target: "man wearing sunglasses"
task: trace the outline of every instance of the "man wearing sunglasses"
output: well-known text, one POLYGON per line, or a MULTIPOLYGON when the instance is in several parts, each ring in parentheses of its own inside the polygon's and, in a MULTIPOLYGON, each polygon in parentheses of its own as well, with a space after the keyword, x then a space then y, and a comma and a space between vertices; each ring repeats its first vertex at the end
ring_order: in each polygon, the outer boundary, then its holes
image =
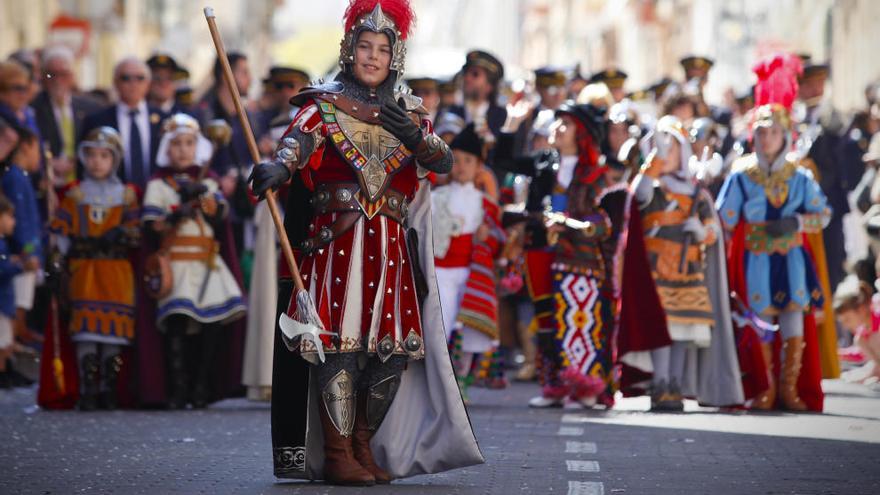
POLYGON ((87 117, 84 123, 81 136, 100 126, 109 126, 119 131, 124 147, 124 160, 118 171, 121 179, 142 189, 151 176, 160 138, 160 125, 166 116, 161 110, 148 104, 146 100, 150 85, 151 71, 143 61, 134 57, 129 57, 120 61, 116 66, 114 72, 114 88, 118 98, 116 103, 87 117))
POLYGON ((259 118, 261 122, 261 126, 265 131, 259 139, 260 149, 267 155, 271 154, 277 145, 277 140, 272 140, 273 121, 286 128, 298 109, 290 104, 290 99, 300 92, 300 90, 309 84, 310 78, 309 74, 303 70, 291 67, 275 66, 270 68, 268 76, 263 80, 264 94, 267 98, 268 106, 259 112, 259 118))

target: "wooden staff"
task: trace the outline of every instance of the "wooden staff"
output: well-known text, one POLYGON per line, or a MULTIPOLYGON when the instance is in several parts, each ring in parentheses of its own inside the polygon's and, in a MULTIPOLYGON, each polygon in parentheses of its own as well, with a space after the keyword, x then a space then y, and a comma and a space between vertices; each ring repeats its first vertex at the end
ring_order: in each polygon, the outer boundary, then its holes
MULTIPOLYGON (((235 82, 232 70, 229 64, 225 48, 216 25, 213 8, 205 7, 204 12, 222 69, 225 82, 232 97, 237 114, 245 135, 252 161, 256 164, 260 162, 259 152, 247 114, 241 102, 241 98, 235 82)), ((302 280, 295 257, 278 208, 274 191, 270 189, 265 192, 265 198, 278 234, 282 250, 290 270, 291 276, 298 291, 306 291, 302 280)))

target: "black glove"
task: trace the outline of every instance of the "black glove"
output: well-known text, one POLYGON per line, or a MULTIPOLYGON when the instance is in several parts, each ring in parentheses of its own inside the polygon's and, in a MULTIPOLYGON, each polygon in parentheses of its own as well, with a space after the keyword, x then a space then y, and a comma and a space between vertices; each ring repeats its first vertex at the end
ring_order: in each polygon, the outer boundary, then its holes
POLYGON ((379 118, 382 123, 382 127, 401 141, 411 152, 415 152, 417 147, 423 141, 423 135, 421 129, 412 120, 407 113, 404 101, 401 97, 396 105, 392 103, 387 103, 382 106, 380 111, 379 118))
POLYGON ((248 179, 255 195, 262 198, 269 189, 276 190, 291 178, 291 173, 287 166, 281 163, 273 161, 268 161, 257 164, 254 168, 248 179))
POLYGON ((208 191, 207 186, 198 182, 188 182, 179 185, 178 192, 181 199, 181 203, 185 203, 195 199, 208 191))
POLYGON ((766 224, 766 233, 772 237, 778 237, 797 232, 799 229, 799 220, 795 217, 785 217, 780 219, 771 221, 766 224))
POLYGON ((182 203, 175 211, 168 215, 167 220, 170 224, 175 225, 185 219, 194 218, 196 210, 191 204, 187 203, 182 203))
POLYGON ((125 231, 122 227, 118 226, 109 230, 103 234, 100 238, 101 242, 107 247, 119 245, 123 243, 126 239, 127 235, 125 231))

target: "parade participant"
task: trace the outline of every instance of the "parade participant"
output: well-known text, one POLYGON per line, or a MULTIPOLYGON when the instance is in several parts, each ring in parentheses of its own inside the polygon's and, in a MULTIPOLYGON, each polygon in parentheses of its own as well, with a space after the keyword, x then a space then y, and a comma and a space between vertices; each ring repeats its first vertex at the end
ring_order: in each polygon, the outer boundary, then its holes
POLYGON ((500 209, 492 198, 479 190, 474 183, 484 158, 483 143, 470 124, 450 144, 454 157, 454 164, 450 174, 451 182, 432 191, 432 203, 436 273, 444 321, 457 378, 463 396, 467 401, 467 389, 473 380, 471 370, 475 355, 487 353, 498 345, 497 296, 495 289, 494 260, 505 237, 500 225, 500 209))
MULTIPOLYGON (((2 192, 13 203, 16 220, 15 228, 10 240, 10 248, 14 254, 27 258, 32 257, 42 261, 43 249, 42 230, 43 224, 31 176, 39 172, 40 164, 40 147, 38 137, 26 128, 18 127, 16 131, 18 135, 18 141, 15 149, 11 152, 8 164, 2 172, 2 192)), ((35 295, 38 279, 35 269, 14 276, 16 315, 14 324, 15 334, 18 338, 28 341, 40 341, 40 336, 27 327, 27 314, 34 306, 35 295)))
POLYGON ((529 229, 530 245, 526 257, 529 289, 533 299, 537 321, 538 374, 543 393, 529 402, 531 407, 559 407, 566 399, 583 406, 592 406, 598 401, 609 407, 613 404, 612 350, 611 337, 614 321, 614 256, 622 211, 606 212, 601 203, 604 190, 608 186, 607 167, 599 165, 599 147, 604 135, 603 111, 591 105, 566 103, 557 110, 557 119, 551 131, 550 143, 557 151, 556 166, 542 161, 534 170, 551 173, 532 173, 543 178, 533 180, 526 209, 542 215, 545 198, 549 198, 553 214, 548 217, 546 230, 534 224, 529 229))
POLYGON ((217 182, 211 178, 202 179, 201 170, 211 157, 212 145, 202 134, 196 120, 185 114, 176 114, 163 122, 163 133, 157 163, 160 173, 149 181, 144 198, 142 220, 148 232, 161 237, 160 252, 167 257, 172 275, 170 288, 158 292, 157 325, 164 333, 167 344, 166 366, 170 384, 169 408, 180 409, 191 403, 194 408, 205 407, 211 396, 212 366, 223 330, 222 326, 244 316, 245 308, 240 287, 224 261, 218 254, 220 248, 214 233, 222 224, 228 205, 218 190, 217 182), (195 363, 188 363, 187 354, 198 356, 195 363), (189 377, 188 369, 195 369, 195 377, 189 377))
POLYGON ((683 410, 683 396, 696 397, 704 404, 723 405, 741 404, 743 400, 729 307, 720 222, 714 210, 713 200, 695 179, 695 169, 702 165, 692 157, 689 135, 679 120, 671 116, 664 116, 658 122, 649 140, 653 143, 653 149, 632 185, 635 199, 639 205, 651 270, 666 317, 670 344, 651 350, 651 410, 683 410), (709 352, 715 340, 723 340, 723 345, 715 347, 725 352, 709 352))
MULTIPOLYGON (((342 70, 332 82, 304 90, 293 102, 303 107, 291 125, 274 160, 257 165, 252 176, 256 196, 290 181, 285 220, 290 241, 301 248, 300 273, 325 329, 330 335, 289 340, 281 327, 276 337, 272 397, 272 427, 275 473, 277 477, 322 479, 331 484, 364 485, 390 482, 392 478, 431 473, 482 462, 454 377, 446 346, 433 263, 429 182, 419 179, 429 172, 449 173, 453 156, 447 145, 433 132, 418 98, 394 91, 404 67, 405 44, 414 16, 407 0, 354 0, 344 15, 345 31, 339 62, 342 70)), ((279 288, 279 310, 293 314, 300 293, 291 300, 293 281, 286 275, 279 288)))
POLYGON ((866 362, 865 366, 858 372, 850 372, 849 376, 853 376, 858 381, 864 383, 880 380, 880 296, 874 295, 872 289, 868 284, 861 282, 854 276, 849 276, 839 285, 834 297, 834 307, 835 315, 845 329, 853 335, 854 345, 861 353, 866 362))
POLYGON ((26 271, 33 271, 39 269, 39 261, 33 257, 23 258, 13 254, 6 240, 13 235, 16 222, 14 205, 4 196, 0 194, 0 389, 6 389, 18 384, 9 366, 9 360, 13 353, 14 338, 13 331, 13 325, 16 315, 14 277, 26 271))
POLYGON ((639 164, 638 149, 635 145, 641 137, 641 133, 638 116, 630 101, 626 100, 614 104, 609 110, 606 121, 606 137, 602 144, 602 151, 613 176, 611 180, 615 183, 622 181, 628 183, 634 178, 639 164), (628 141, 630 144, 622 154, 621 151, 628 141))
MULTIPOLYGON (((777 320, 783 340, 779 393, 783 407, 792 411, 821 410, 823 400, 818 369, 818 345, 813 310, 821 307, 824 295, 817 276, 817 267, 824 263, 821 256, 814 260, 815 246, 805 246, 805 234, 820 233, 831 217, 825 196, 809 171, 801 166, 796 155, 789 154, 792 144, 792 124, 789 110, 797 93, 797 75, 801 69, 799 61, 791 56, 779 55, 759 63, 754 69, 759 79, 755 91, 756 107, 752 129, 755 152, 736 161, 722 188, 716 204, 725 227, 733 232, 730 260, 731 285, 753 311, 767 320, 777 320)), ((754 409, 771 409, 776 403, 775 351, 772 341, 776 334, 768 332, 763 347, 763 361, 756 364, 767 371, 768 387, 752 401, 754 409)), ((749 370, 744 363, 744 377, 764 380, 760 370, 749 370)), ((744 383, 744 388, 753 390, 752 384, 744 383)))
POLYGON ((114 410, 117 406, 117 381, 122 364, 121 348, 132 344, 135 336, 135 294, 133 270, 128 258, 130 249, 138 244, 140 235, 139 214, 136 189, 121 182, 116 171, 124 155, 120 136, 113 128, 100 127, 89 132, 78 148, 79 159, 84 165, 84 178, 67 191, 51 224, 52 231, 68 240, 67 263, 70 275, 68 293, 71 309, 69 329, 76 347, 80 389, 78 406, 80 410, 89 411, 99 407, 114 410))
POLYGON ((627 73, 615 68, 610 68, 599 72, 592 75, 588 82, 591 84, 602 83, 606 85, 611 93, 613 99, 615 103, 621 102, 625 97, 624 85, 628 76, 627 73))

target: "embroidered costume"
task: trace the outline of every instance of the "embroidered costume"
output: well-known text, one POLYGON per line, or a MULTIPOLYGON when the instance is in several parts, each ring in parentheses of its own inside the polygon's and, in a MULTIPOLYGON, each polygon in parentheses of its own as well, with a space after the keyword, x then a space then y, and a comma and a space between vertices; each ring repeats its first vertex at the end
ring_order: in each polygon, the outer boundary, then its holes
MULTIPOLYGON (((403 70, 405 46, 413 14, 406 0, 354 0, 347 9, 337 80, 304 89, 292 101, 302 108, 286 132, 273 161, 256 165, 252 178, 255 195, 288 182, 285 225, 292 244, 297 247, 302 278, 325 329, 331 333, 320 338, 324 360, 311 340, 289 337, 279 327, 275 343, 272 403, 272 429, 275 473, 278 477, 321 479, 333 484, 364 485, 389 482, 394 478, 441 471, 482 462, 455 382, 447 351, 434 274, 429 181, 423 179, 429 171, 447 173, 453 160, 448 146, 435 135, 418 98, 394 90, 403 70), (356 76, 355 64, 358 43, 367 39, 388 42, 391 54, 388 77, 373 87, 356 76)), ((279 310, 291 314, 298 307, 287 267, 280 267, 279 310)))

